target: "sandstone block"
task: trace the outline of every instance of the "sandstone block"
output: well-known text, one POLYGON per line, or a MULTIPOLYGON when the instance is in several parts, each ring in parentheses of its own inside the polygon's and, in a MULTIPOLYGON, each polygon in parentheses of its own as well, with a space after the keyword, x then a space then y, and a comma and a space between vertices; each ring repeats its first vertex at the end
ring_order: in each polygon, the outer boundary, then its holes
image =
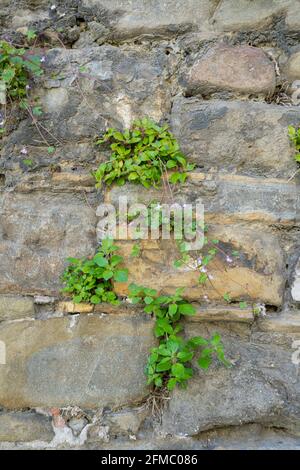
POLYGON ((0 295, 0 321, 7 320, 11 320, 34 316, 34 303, 33 298, 29 297, 25 297, 9 295, 0 295))
POLYGON ((261 94, 265 95, 274 92, 276 83, 274 66, 264 52, 258 48, 247 46, 238 46, 234 47, 223 44, 221 44, 214 48, 211 48, 203 55, 197 58, 193 64, 187 70, 185 75, 186 89, 186 93, 190 95, 197 93, 204 95, 208 95, 216 91, 220 91, 225 90, 245 94, 261 94))
POLYGON ((50 442, 54 438, 54 433, 49 418, 35 413, 24 411, 26 412, 5 412, 0 414, 0 441, 9 442, 19 442, 42 441, 50 442))
POLYGON ((194 98, 177 98, 172 109, 172 128, 182 147, 187 156, 205 169, 215 168, 224 171, 259 176, 291 177, 298 168, 293 158, 295 151, 290 142, 288 135, 288 124, 297 126, 300 120, 300 111, 298 106, 285 107, 259 103, 217 101, 204 102, 194 98))
POLYGON ((27 321, 0 325, 0 339, 6 343, 7 363, 0 366, 0 404, 7 408, 76 406, 90 408, 111 407, 125 405, 142 399, 148 392, 144 370, 150 348, 154 343, 151 318, 145 317, 114 317, 113 321, 107 317, 83 316, 75 321, 66 317, 47 320, 27 321))

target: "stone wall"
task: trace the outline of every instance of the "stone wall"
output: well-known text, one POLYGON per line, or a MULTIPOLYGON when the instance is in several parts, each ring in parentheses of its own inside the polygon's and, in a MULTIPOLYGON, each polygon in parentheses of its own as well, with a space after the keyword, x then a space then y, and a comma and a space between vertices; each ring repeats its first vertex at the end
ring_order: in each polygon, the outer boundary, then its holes
MULTIPOLYGON (((27 114, 16 106, 9 108, 8 134, 1 141, 0 178, 0 340, 6 344, 6 364, 0 364, 0 440, 7 449, 10 445, 41 447, 96 447, 124 445, 133 447, 204 446, 203 442, 218 442, 236 430, 236 446, 246 445, 257 435, 263 440, 278 429, 293 435, 287 445, 299 446, 300 426, 300 384, 297 364, 292 362, 293 342, 300 339, 299 177, 286 127, 300 124, 300 107, 292 101, 293 82, 300 79, 300 0, 73 0, 50 2, 46 0, 0 0, 0 35, 18 44, 30 28, 40 33, 35 47, 45 56, 44 75, 33 85, 29 94, 41 103, 40 130, 56 151, 50 155, 39 131, 27 114), (186 286, 186 296, 196 303, 197 315, 185 324, 186 335, 206 335, 218 330, 222 335, 227 355, 234 365, 230 370, 216 364, 207 372, 198 371, 186 390, 176 390, 168 401, 160 422, 153 418, 143 371, 150 345, 154 344, 151 319, 124 301, 120 307, 75 305, 61 298, 60 278, 67 257, 91 255, 96 248, 97 205, 104 200, 116 203, 120 194, 126 194, 130 201, 148 201, 162 197, 162 192, 128 185, 108 191, 95 190, 91 171, 108 156, 94 147, 93 138, 112 126, 123 128, 142 115, 170 124, 186 156, 197 165, 186 183, 174 191, 179 201, 190 202, 200 196, 204 202, 207 222, 223 244, 244 254, 233 266, 225 269, 221 256, 212 267, 217 290, 199 287, 194 272, 172 268, 176 250, 171 241, 143 241, 141 257, 131 262, 131 241, 119 240, 132 280, 171 292, 178 286, 186 286), (254 316, 251 303, 265 304, 265 316, 254 316), (225 306, 222 295, 230 290, 233 303, 225 306), (239 299, 248 299, 250 308, 240 309, 239 299), (24 165, 23 147, 33 164, 24 165), (211 302, 203 304, 203 293, 208 293, 211 302)), ((117 285, 120 296, 126 296, 126 285, 117 285)))

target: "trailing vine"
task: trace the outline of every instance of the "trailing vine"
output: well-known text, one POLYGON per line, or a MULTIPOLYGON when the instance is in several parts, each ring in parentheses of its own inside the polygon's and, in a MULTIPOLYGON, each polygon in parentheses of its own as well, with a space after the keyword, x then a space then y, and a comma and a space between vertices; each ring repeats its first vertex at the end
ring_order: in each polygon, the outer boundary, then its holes
POLYGON ((196 336, 187 340, 178 334, 183 332, 183 328, 180 323, 181 317, 196 315, 196 308, 190 303, 185 300, 182 296, 184 289, 180 288, 176 290, 175 294, 171 296, 159 295, 156 290, 132 284, 129 287, 129 298, 133 304, 142 304, 146 313, 155 316, 155 321, 154 332, 159 341, 159 346, 152 349, 148 361, 146 368, 146 373, 148 381, 148 385, 154 384, 155 387, 160 388, 166 386, 171 392, 178 383, 185 388, 187 382, 193 375, 193 369, 191 366, 191 362, 199 349, 200 354, 197 360, 199 367, 206 370, 210 365, 214 355, 226 366, 231 366, 225 357, 220 335, 216 334, 210 339, 206 339, 201 336, 196 336))

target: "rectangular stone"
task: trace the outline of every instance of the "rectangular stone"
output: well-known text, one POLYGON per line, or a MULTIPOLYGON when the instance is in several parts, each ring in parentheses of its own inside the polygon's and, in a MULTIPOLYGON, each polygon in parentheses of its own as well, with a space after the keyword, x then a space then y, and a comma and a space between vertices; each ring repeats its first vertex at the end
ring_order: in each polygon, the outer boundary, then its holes
POLYGON ((93 312, 94 308, 94 304, 85 303, 81 303, 77 304, 71 301, 62 301, 57 304, 56 309, 58 311, 65 313, 89 313, 93 312))
POLYGON ((27 194, 6 193, 0 201, 0 292, 15 292, 27 294, 57 295, 62 287, 60 277, 66 264, 66 258, 93 255, 96 244, 96 218, 94 209, 87 202, 83 194, 74 195, 69 193, 63 194, 35 192, 27 194))
POLYGON ((81 316, 74 319, 69 317, 11 323, 1 323, 0 328, 0 340, 6 344, 6 365, 0 365, 0 405, 7 408, 76 406, 88 408, 115 407, 141 400, 148 392, 144 370, 148 354, 155 341, 153 335, 153 323, 149 317, 119 316, 113 317, 81 316))
POLYGON ((84 6, 95 10, 100 6, 105 8, 109 19, 114 19, 114 25, 112 37, 126 39, 137 36, 173 36, 187 31, 193 29, 199 29, 202 31, 210 30, 210 26, 208 21, 210 14, 213 10, 213 6, 209 0, 185 0, 184 4, 175 0, 165 0, 161 2, 150 0, 83 0, 84 6))
POLYGON ((187 321, 196 323, 203 322, 213 322, 217 321, 226 322, 232 322, 253 323, 254 319, 253 308, 249 307, 243 309, 238 307, 224 306, 201 306, 197 307, 197 311, 195 316, 186 317, 187 321))
MULTIPOLYGON (((299 432, 300 418, 300 403, 299 399, 300 385, 297 375, 297 369, 291 358, 293 351, 290 341, 288 346, 280 346, 274 343, 271 336, 268 342, 259 342, 252 336, 248 339, 218 325, 187 323, 185 330, 187 337, 199 335, 206 338, 217 331, 221 335, 226 358, 232 363, 230 368, 225 367, 215 360, 208 370, 201 370, 194 361, 194 377, 190 380, 186 389, 176 388, 173 393, 162 419, 162 431, 175 435, 192 435, 197 436, 200 432, 218 427, 237 426, 247 423, 262 423, 276 426, 280 424, 285 427, 299 432)), ((197 353, 195 359, 199 357, 197 353)))
POLYGON ((34 302, 32 297, 25 297, 10 295, 0 295, 0 321, 7 320, 12 320, 35 316, 34 315, 35 311, 34 310, 34 302))
POLYGON ((241 221, 249 222, 261 222, 265 225, 277 223, 284 224, 293 224, 299 220, 300 191, 297 182, 276 178, 255 178, 241 175, 193 173, 188 174, 186 184, 172 187, 173 196, 159 189, 151 188, 147 190, 136 185, 127 185, 121 188, 116 186, 109 189, 106 193, 106 201, 114 204, 118 209, 119 198, 125 194, 129 204, 140 203, 149 204, 153 201, 164 203, 192 204, 199 199, 204 205, 204 216, 206 221, 222 222, 228 224, 241 221))
POLYGON ((294 311, 287 311, 283 312, 278 315, 274 316, 270 316, 264 317, 259 320, 259 328, 261 331, 268 332, 282 333, 293 334, 300 334, 300 310, 296 310, 294 311))
POLYGON ((46 417, 33 412, 26 411, 24 412, 20 412, 0 413, 0 441, 19 443, 17 442, 43 441, 48 442, 52 440, 54 436, 54 434, 50 419, 46 417))
MULTIPOLYGON (((211 224, 208 234, 209 239, 218 239, 217 255, 207 268, 207 272, 212 276, 212 280, 203 285, 198 283, 199 271, 194 268, 195 261, 178 268, 174 267, 174 261, 181 257, 175 242, 171 240, 165 240, 157 241, 157 249, 153 248, 153 242, 143 241, 141 255, 132 262, 131 252, 134 241, 117 242, 121 248, 120 252, 124 257, 124 262, 129 271, 130 282, 154 288, 166 293, 171 293, 178 287, 185 287, 185 295, 188 299, 198 302, 205 301, 206 297, 211 301, 222 301, 224 294, 229 293, 232 300, 237 301, 246 300, 263 302, 267 304, 279 306, 282 302, 285 282, 285 267, 283 253, 276 236, 271 233, 263 232, 258 233, 256 229, 233 223, 226 225, 211 224), (238 251, 239 255, 235 257, 231 252, 238 251), (231 259, 230 263, 226 260, 231 259)), ((115 284, 116 291, 121 295, 127 295, 127 284, 115 284)), ((191 256, 194 260, 201 255, 201 251, 196 252, 190 251, 191 256)))
POLYGON ((297 171, 297 165, 294 159, 295 149, 288 138, 288 125, 298 126, 300 119, 300 109, 296 106, 286 107, 256 102, 220 101, 218 100, 204 101, 197 98, 188 98, 178 97, 173 104, 171 121, 173 130, 181 145, 183 151, 187 157, 206 170, 213 169, 218 169, 224 172, 245 174, 255 176, 289 178, 297 171))

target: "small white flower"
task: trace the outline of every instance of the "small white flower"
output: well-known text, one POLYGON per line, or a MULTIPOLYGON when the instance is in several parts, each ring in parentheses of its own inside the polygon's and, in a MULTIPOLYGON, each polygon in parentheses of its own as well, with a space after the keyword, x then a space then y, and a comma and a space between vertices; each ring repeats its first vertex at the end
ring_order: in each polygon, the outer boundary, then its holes
POLYGON ((204 295, 203 297, 206 302, 209 302, 209 299, 207 295, 204 295))
POLYGON ((202 258, 200 256, 197 260, 197 262, 200 266, 202 262, 202 258))
POLYGON ((226 260, 228 263, 232 263, 233 262, 232 257, 231 259, 228 255, 226 258, 226 260))
POLYGON ((207 268, 204 266, 199 270, 203 273, 206 273, 207 272, 207 268))
POLYGON ((46 59, 45 55, 44 57, 43 55, 40 60, 41 63, 44 63, 46 59))
POLYGON ((56 5, 51 5, 50 8, 50 10, 54 11, 55 9, 56 11, 56 5))
POLYGON ((3 120, 1 120, 0 123, 0 127, 4 126, 5 121, 3 120))
POLYGON ((208 278, 211 280, 215 279, 214 278, 214 276, 210 274, 208 274, 208 278))
POLYGON ((26 88, 26 90, 32 89, 31 88, 29 84, 28 83, 25 88, 26 88))
POLYGON ((22 155, 27 155, 28 153, 28 149, 27 151, 26 147, 23 147, 20 152, 22 155))

